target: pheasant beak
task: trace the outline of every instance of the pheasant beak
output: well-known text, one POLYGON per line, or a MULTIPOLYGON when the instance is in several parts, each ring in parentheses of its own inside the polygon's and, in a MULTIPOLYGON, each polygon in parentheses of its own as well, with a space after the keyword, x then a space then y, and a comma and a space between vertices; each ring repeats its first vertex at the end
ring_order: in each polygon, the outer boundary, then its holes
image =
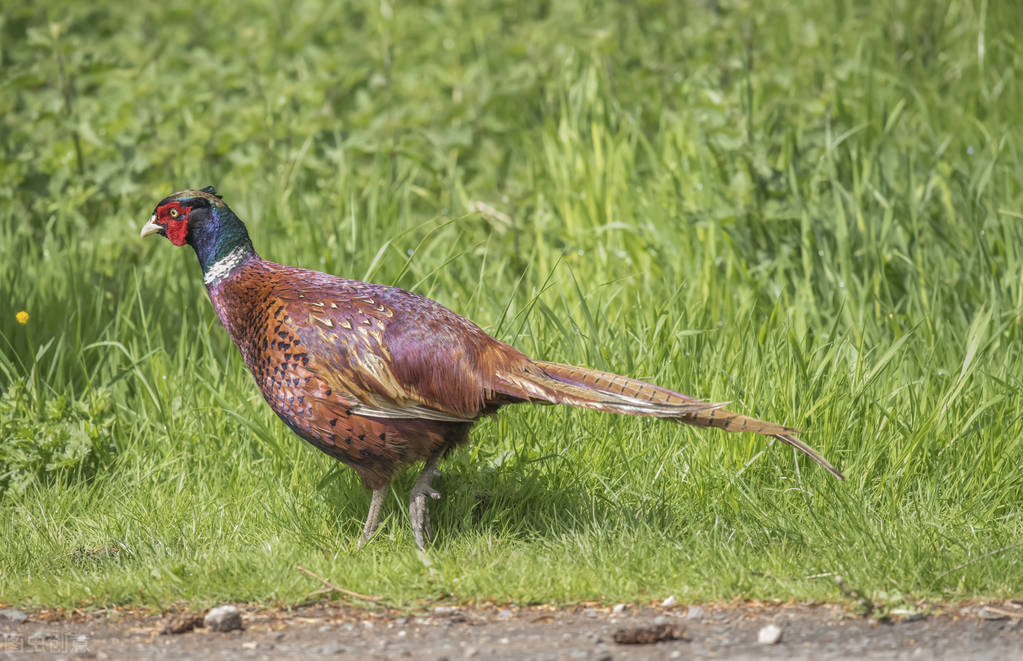
POLYGON ((143 238, 152 234, 157 233, 164 229, 163 227, 156 223, 156 216, 154 213, 149 220, 141 229, 140 238, 143 238))

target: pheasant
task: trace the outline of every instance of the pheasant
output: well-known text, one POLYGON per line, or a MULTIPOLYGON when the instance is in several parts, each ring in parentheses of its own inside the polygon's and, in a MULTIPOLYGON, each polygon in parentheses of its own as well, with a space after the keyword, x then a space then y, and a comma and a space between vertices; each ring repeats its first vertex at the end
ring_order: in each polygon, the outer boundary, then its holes
POLYGON ((723 403, 708 402, 635 379, 583 367, 533 360, 509 345, 490 336, 475 324, 426 297, 393 287, 361 282, 263 260, 255 251, 243 223, 212 187, 178 192, 160 201, 140 235, 162 234, 176 246, 191 245, 196 253, 214 310, 241 353, 268 405, 298 436, 354 469, 373 496, 358 546, 368 541, 375 531, 392 476, 401 466, 426 461, 409 497, 409 513, 415 540, 420 549, 433 537, 426 503, 441 496, 431 485, 441 459, 451 449, 465 442, 474 423, 505 405, 517 403, 567 404, 602 411, 675 420, 697 426, 769 435, 801 451, 840 480, 846 479, 835 467, 797 437, 794 429, 725 410, 723 403))

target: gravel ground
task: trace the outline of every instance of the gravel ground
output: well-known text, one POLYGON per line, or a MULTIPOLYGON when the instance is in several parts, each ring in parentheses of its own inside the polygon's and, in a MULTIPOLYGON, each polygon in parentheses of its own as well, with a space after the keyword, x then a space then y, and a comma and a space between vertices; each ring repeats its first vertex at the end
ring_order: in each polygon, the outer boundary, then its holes
POLYGON ((334 605, 318 605, 279 610, 239 605, 244 629, 221 633, 202 626, 179 634, 160 633, 171 623, 187 629, 189 623, 202 622, 202 612, 160 616, 117 611, 72 615, 42 611, 27 614, 9 609, 0 612, 0 658, 133 659, 282 659, 289 658, 428 659, 580 659, 595 660, 628 659, 1002 659, 1023 658, 1023 601, 994 604, 933 608, 934 614, 904 613, 885 621, 854 615, 846 608, 829 605, 638 606, 557 608, 488 606, 468 608, 441 606, 411 614, 385 610, 375 612, 334 605), (676 638, 648 644, 622 644, 617 639, 650 640, 660 637, 676 638))

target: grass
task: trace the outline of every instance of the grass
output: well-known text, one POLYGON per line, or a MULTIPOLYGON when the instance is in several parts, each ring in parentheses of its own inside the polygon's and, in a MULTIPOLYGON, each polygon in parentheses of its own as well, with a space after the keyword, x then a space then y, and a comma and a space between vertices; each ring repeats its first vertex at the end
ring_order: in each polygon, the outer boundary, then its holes
POLYGON ((1023 380, 1023 139, 1021 15, 1009 2, 799 2, 770 10, 753 3, 349 3, 243 3, 204 12, 191 3, 140 1, 128 12, 98 3, 4 4, 0 17, 0 601, 28 606, 204 605, 227 599, 294 604, 320 585, 294 568, 300 564, 344 587, 409 605, 436 598, 533 602, 599 600, 843 599, 830 575, 879 600, 1017 597, 1023 584, 1023 380), (442 465, 444 500, 431 506, 439 538, 423 563, 412 542, 404 505, 413 470, 396 480, 379 536, 361 552, 354 547, 369 500, 352 472, 298 440, 268 410, 211 311, 192 253, 136 236, 156 201, 174 190, 213 184, 246 221, 260 253, 277 261, 410 288, 438 300, 536 357, 618 370, 796 427, 850 478, 846 484, 762 438, 559 408, 512 408, 478 425, 470 443, 442 465))

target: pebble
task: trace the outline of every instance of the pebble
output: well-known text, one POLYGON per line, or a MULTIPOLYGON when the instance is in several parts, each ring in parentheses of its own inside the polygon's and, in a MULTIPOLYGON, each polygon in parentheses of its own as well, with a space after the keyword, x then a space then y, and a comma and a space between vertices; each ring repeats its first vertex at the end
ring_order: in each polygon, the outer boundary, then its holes
POLYGON ((926 615, 923 613, 909 609, 897 608, 891 610, 891 615, 898 617, 900 622, 905 623, 909 623, 919 621, 925 619, 926 615))
POLYGON ((626 605, 623 603, 618 603, 612 609, 613 614, 619 614, 623 613, 626 609, 626 605))
POLYGON ((233 605, 225 605, 211 609, 204 618, 203 625, 213 631, 227 632, 239 630, 243 627, 241 613, 237 607, 233 605))
POLYGON ((766 645, 770 645, 777 644, 782 639, 782 629, 776 625, 770 624, 761 628, 758 633, 758 643, 766 645))
POLYGON ((1009 616, 1005 614, 989 610, 985 605, 976 610, 976 614, 980 617, 986 620, 1000 620, 1009 619, 1009 616))
POLYGON ((455 608, 448 606, 438 606, 432 609, 433 615, 440 616, 445 616, 453 614, 456 610, 455 608))
POLYGON ((582 613, 585 617, 595 618, 598 614, 597 610, 593 608, 587 608, 582 611, 582 613))
POLYGON ((25 622, 28 618, 27 614, 19 609, 9 608, 0 610, 0 619, 4 619, 16 622, 25 622))
POLYGON ((507 619, 513 617, 513 611, 509 609, 501 609, 497 614, 497 618, 502 619, 507 619))
POLYGON ((667 617, 663 615, 661 615, 654 618, 653 624, 659 626, 663 625, 668 624, 669 621, 667 617))
POLYGON ((660 606, 667 608, 675 606, 678 603, 676 597, 673 595, 671 595, 662 602, 660 606))
POLYGON ((703 608, 698 606, 690 606, 685 616, 688 619, 693 620, 702 618, 704 616, 705 612, 703 608))
POLYGON ((346 649, 343 645, 336 643, 329 643, 321 646, 315 649, 315 652, 321 655, 326 656, 342 655, 346 653, 346 649))

